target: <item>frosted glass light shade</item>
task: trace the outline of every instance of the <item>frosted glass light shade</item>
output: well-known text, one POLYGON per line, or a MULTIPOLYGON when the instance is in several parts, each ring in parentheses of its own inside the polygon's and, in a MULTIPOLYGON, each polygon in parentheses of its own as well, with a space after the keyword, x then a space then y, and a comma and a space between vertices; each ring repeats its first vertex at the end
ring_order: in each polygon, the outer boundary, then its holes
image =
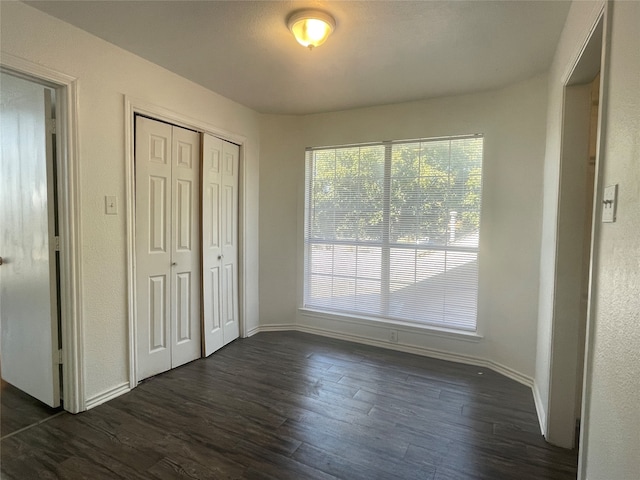
POLYGON ((292 14, 287 23, 288 27, 298 42, 302 45, 311 49, 324 43, 335 28, 335 20, 329 15, 321 11, 309 10, 305 10, 292 14))

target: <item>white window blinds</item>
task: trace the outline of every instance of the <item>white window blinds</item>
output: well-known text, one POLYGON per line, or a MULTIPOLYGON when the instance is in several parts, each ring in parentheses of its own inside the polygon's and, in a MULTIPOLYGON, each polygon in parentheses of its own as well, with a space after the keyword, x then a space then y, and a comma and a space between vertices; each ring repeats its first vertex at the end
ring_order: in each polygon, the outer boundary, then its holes
POLYGON ((476 330, 478 275, 478 253, 480 218, 483 145, 482 135, 308 149, 306 155, 304 307, 329 312, 397 320, 464 330, 476 330))

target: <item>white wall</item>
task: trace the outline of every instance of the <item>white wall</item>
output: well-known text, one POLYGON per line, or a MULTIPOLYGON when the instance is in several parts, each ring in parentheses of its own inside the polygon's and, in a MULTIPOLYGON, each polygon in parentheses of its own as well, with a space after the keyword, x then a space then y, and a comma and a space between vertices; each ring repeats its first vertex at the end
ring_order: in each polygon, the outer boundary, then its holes
POLYGON ((300 178, 304 178, 304 152, 300 150, 302 143, 300 136, 302 131, 300 117, 264 115, 261 121, 261 140, 260 157, 270 159, 261 172, 260 181, 260 325, 291 324, 295 321, 298 303, 297 296, 297 267, 296 260, 298 240, 297 234, 298 222, 298 193, 300 178))
POLYGON ((502 90, 462 96, 300 117, 263 116, 261 137, 260 218, 261 254, 260 258, 261 294, 260 312, 261 326, 289 324, 387 343, 389 325, 374 323, 347 323, 327 317, 300 315, 297 310, 301 296, 303 212, 304 192, 304 147, 383 140, 477 133, 485 133, 485 151, 478 325, 483 338, 477 341, 429 335, 416 328, 399 328, 399 344, 423 350, 427 349, 490 360, 529 378, 533 376, 535 365, 540 237, 547 84, 547 76, 540 76, 502 90))
POLYGON ((247 138, 246 148, 247 200, 246 234, 248 245, 246 261, 249 274, 246 279, 247 326, 251 329, 258 324, 258 182, 259 136, 258 114, 98 38, 18 2, 1 2, 1 51, 77 78, 79 89, 79 140, 82 257, 82 271, 81 288, 86 400, 90 400, 109 390, 128 382, 128 342, 125 207, 125 186, 124 99, 125 95, 156 105, 247 138), (104 216, 104 195, 118 196, 119 212, 118 216, 104 216))
POLYGON ((618 212, 616 224, 601 224, 598 238, 599 252, 596 262, 596 277, 594 282, 595 310, 590 346, 593 358, 588 370, 585 417, 587 421, 586 444, 582 452, 587 480, 636 480, 640 478, 640 202, 640 2, 614 2, 611 26, 609 74, 604 93, 605 119, 603 173, 603 186, 619 183, 618 212))

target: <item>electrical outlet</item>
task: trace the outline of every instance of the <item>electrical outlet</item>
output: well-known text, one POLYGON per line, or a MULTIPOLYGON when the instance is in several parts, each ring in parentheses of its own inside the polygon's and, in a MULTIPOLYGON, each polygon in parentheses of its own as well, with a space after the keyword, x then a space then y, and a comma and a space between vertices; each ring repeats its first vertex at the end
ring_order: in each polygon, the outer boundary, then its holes
POLYGON ((391 343, 397 343, 398 341, 398 331, 396 330, 390 330, 390 334, 389 339, 391 343))

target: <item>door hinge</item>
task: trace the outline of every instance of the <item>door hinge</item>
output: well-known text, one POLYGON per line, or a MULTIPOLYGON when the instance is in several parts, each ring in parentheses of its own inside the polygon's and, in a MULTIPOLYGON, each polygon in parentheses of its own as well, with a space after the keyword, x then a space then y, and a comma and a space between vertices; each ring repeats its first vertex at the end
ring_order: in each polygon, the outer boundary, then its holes
POLYGON ((47 123, 47 130, 49 134, 56 134, 56 119, 48 119, 46 123, 47 123))
POLYGON ((58 358, 57 360, 58 364, 62 365, 63 363, 63 351, 64 350, 60 349, 58 351, 58 358))
POLYGON ((55 251, 60 251, 60 238, 59 236, 55 236, 54 239, 54 247, 55 251))

